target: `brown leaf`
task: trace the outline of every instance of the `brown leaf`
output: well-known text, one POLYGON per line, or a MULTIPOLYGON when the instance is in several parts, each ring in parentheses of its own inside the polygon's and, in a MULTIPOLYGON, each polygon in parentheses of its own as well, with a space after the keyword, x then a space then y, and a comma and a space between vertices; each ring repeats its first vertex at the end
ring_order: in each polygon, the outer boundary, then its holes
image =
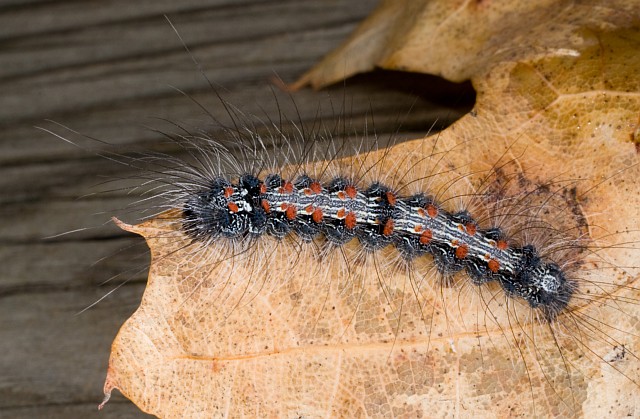
POLYGON ((579 275, 593 295, 571 314, 560 316, 567 328, 552 330, 528 317, 529 309, 505 297, 497 287, 465 285, 463 277, 455 286, 441 287, 427 261, 410 272, 387 264, 396 252, 388 248, 358 264, 358 247, 355 242, 338 251, 317 256, 315 247, 263 237, 247 253, 227 241, 204 247, 191 243, 175 226, 176 211, 137 226, 119 225, 145 237, 153 253, 149 281, 141 306, 123 326, 113 345, 105 393, 117 388, 144 410, 163 417, 216 416, 416 416, 506 416, 557 415, 622 416, 638 414, 635 399, 640 381, 639 294, 640 193, 637 136, 640 112, 638 5, 555 2, 420 2, 385 1, 348 42, 300 81, 320 86, 374 66, 440 74, 452 80, 471 78, 479 94, 474 111, 437 136, 405 143, 367 155, 365 163, 348 159, 334 163, 346 167, 374 165, 370 180, 385 175, 390 184, 406 185, 419 178, 444 200, 478 190, 490 190, 505 181, 525 195, 535 210, 545 203, 538 216, 558 228, 581 232, 590 245, 579 275), (575 318, 588 319, 572 330, 575 318))
MULTIPOLYGON (((316 88, 332 84, 355 74, 372 70, 376 67, 438 75, 450 80, 459 82, 470 79, 476 84, 482 82, 496 65, 507 62, 534 62, 546 57, 569 58, 593 42, 595 33, 614 31, 636 26, 640 16, 638 1, 609 1, 597 0, 578 2, 551 0, 533 2, 506 0, 453 1, 449 0, 385 0, 359 27, 343 45, 328 55, 294 84, 296 88, 309 84, 316 88)), ((564 74, 570 74, 572 70, 567 68, 564 74)), ((478 105, 482 102, 479 96, 478 105)))

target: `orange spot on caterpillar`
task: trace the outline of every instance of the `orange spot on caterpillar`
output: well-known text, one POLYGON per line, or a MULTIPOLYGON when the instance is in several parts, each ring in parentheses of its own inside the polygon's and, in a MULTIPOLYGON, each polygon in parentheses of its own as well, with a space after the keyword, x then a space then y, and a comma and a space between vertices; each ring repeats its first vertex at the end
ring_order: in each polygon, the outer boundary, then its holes
POLYGON ((465 226, 466 228, 466 232, 470 235, 472 236, 476 234, 477 230, 477 226, 474 224, 470 223, 465 226))
POLYGON ((507 241, 503 240, 498 240, 496 244, 497 248, 501 250, 505 250, 508 248, 508 244, 507 241))
POLYGON ((344 200, 346 199, 346 195, 344 191, 339 191, 338 193, 337 191, 337 196, 340 200, 344 200))
POLYGON ((259 190, 261 194, 265 194, 267 192, 267 188, 265 184, 261 182, 260 185, 259 190))
POLYGON ((386 192, 386 199, 389 204, 389 205, 394 206, 396 205, 397 201, 396 195, 392 192, 386 192))
POLYGON ((239 210, 239 208, 237 204, 233 202, 229 202, 227 205, 228 209, 233 213, 237 213, 239 210))
POLYGON ((235 190, 231 187, 226 187, 224 190, 224 197, 227 198, 228 198, 233 195, 234 191, 235 190))
POLYGON ((414 228, 414 232, 419 233, 423 230, 423 226, 421 225, 416 225, 414 228))
POLYGON ((438 208, 432 204, 428 204, 426 208, 427 213, 431 218, 435 218, 438 214, 438 208))
POLYGON ((322 187, 320 183, 318 182, 313 182, 309 185, 309 189, 314 193, 317 194, 322 192, 322 187))
POLYGON ((431 230, 426 229, 428 230, 423 231, 421 235, 420 234, 419 242, 424 245, 429 244, 433 237, 431 230))
POLYGON ((394 223, 393 219, 388 219, 385 224, 382 232, 384 236, 389 236, 393 233, 394 229, 394 223))
POLYGON ((271 212, 271 208, 269 203, 266 199, 262 199, 261 202, 261 206, 267 214, 271 212))
POLYGON ((342 219, 343 218, 345 217, 346 213, 346 212, 345 208, 342 208, 338 210, 336 214, 338 218, 342 219))
POLYGON ((350 185, 345 188, 345 192, 348 197, 352 199, 356 198, 357 194, 357 189, 355 186, 351 185, 350 185))
POLYGON ((356 227, 357 223, 356 217, 355 213, 351 212, 350 212, 346 215, 345 220, 345 225, 348 229, 352 229, 356 227))
POLYGON ((455 255, 457 259, 464 259, 468 254, 468 250, 469 252, 468 246, 465 244, 463 244, 458 247, 457 247, 455 251, 455 255))
POLYGON ((284 193, 289 194, 290 194, 293 192, 294 188, 293 184, 291 182, 287 181, 288 182, 285 182, 282 189, 284 190, 284 193))
POLYGON ((287 219, 292 220, 294 220, 295 219, 297 214, 297 210, 295 206, 293 205, 288 205, 285 211, 285 215, 287 219))
POLYGON ((426 215, 426 213, 424 209, 420 208, 417 210, 417 214, 421 217, 425 217, 426 215))
POLYGON ((323 218, 323 213, 321 209, 320 208, 316 208, 313 212, 312 215, 312 219, 315 223, 319 223, 322 222, 323 218))
POLYGON ((314 209, 315 208, 311 205, 309 205, 305 208, 305 212, 308 214, 309 214, 313 213, 314 209))
POLYGON ((500 267, 500 263, 494 259, 491 259, 487 264, 488 267, 490 271, 494 273, 498 272, 498 271, 500 267))

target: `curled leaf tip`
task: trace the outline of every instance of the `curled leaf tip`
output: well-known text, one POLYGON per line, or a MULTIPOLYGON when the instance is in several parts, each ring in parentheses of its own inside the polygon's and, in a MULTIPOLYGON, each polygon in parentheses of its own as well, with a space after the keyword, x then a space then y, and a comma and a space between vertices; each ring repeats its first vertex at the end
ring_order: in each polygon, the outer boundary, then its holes
POLYGON ((98 410, 102 410, 107 403, 110 399, 111 395, 111 390, 107 390, 109 391, 105 391, 103 400, 98 406, 98 410))
POLYGON ((132 232, 134 227, 135 226, 126 223, 120 220, 116 217, 115 216, 110 219, 118 226, 118 227, 126 231, 128 231, 132 232))

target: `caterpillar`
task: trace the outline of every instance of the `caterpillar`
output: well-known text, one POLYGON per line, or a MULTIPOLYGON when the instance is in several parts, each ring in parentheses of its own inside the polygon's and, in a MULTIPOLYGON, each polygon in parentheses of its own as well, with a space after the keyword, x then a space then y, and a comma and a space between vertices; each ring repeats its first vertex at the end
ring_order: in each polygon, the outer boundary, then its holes
MULTIPOLYGON (((490 397, 491 405, 473 411, 487 414, 494 408, 515 415, 550 413, 557 415, 583 415, 595 366, 606 363, 623 382, 622 391, 637 391, 637 349, 633 340, 639 326, 631 308, 637 304, 634 269, 608 259, 606 252, 620 248, 637 253, 637 241, 620 240, 634 231, 594 235, 599 226, 589 222, 579 207, 587 199, 578 192, 584 180, 536 179, 534 166, 526 164, 526 151, 517 151, 517 141, 483 161, 473 140, 437 136, 395 145, 393 137, 385 144, 367 132, 341 140, 321 123, 310 130, 294 123, 293 135, 283 127, 286 115, 264 123, 222 101, 234 123, 223 128, 225 139, 175 124, 176 133, 166 135, 183 150, 182 158, 160 153, 110 156, 127 166, 141 170, 141 185, 151 186, 151 197, 161 198, 157 208, 147 196, 140 202, 160 216, 138 228, 118 222, 123 228, 145 235, 152 248, 151 277, 157 293, 166 293, 174 303, 151 309, 166 316, 155 320, 170 323, 188 357, 211 363, 216 384, 229 383, 229 366, 242 359, 260 359, 294 351, 296 347, 366 347, 369 340, 380 345, 370 356, 397 378, 406 367, 421 377, 392 395, 409 392, 420 400, 438 389, 445 395, 456 394, 450 374, 451 358, 461 357, 458 373, 466 377, 476 398, 490 397), (254 323, 244 327, 253 338, 228 346, 210 343, 219 330, 196 326, 245 324, 247 318, 254 323), (292 319, 293 342, 264 332, 272 314, 292 319), (493 381, 515 387, 486 391, 493 381), (377 145, 368 151, 360 145, 371 136, 377 145), (460 151, 472 162, 459 164, 460 151), (523 391, 531 395, 520 400, 512 398, 523 391), (607 322, 613 312, 618 320, 615 325, 607 322), (602 280, 613 272, 618 276, 613 280, 602 280), (258 303, 270 301, 268 312, 258 303)), ((323 409, 312 402, 303 402, 306 394, 324 391, 324 385, 299 385, 300 398, 276 391, 273 400, 284 404, 276 409, 262 408, 274 414, 292 412, 315 417, 323 409)), ((348 411, 328 410, 336 414, 389 414, 397 405, 383 403, 375 408, 348 411)), ((110 375, 104 390, 132 391, 124 382, 110 375)), ((426 409, 414 401, 402 404, 401 411, 409 415, 426 409)), ((222 395, 213 394, 212 413, 230 401, 222 395)), ((619 175, 621 171, 591 186, 589 195, 619 175)), ((255 396, 246 412, 255 412, 263 399, 255 396)), ((332 374, 320 363, 312 370, 325 377, 332 374)), ((137 400, 145 410, 157 412, 150 400, 137 400)), ((461 403, 443 402, 443 411, 452 412, 461 403)), ((258 394, 277 385, 267 378, 258 394)), ((163 345, 167 335, 155 336, 155 345, 163 345)), ((366 381, 357 381, 354 388, 366 388, 366 381)), ((340 407, 357 401, 347 396, 340 407)), ((193 411, 204 408, 191 400, 193 411)), ((368 372, 366 363, 355 369, 368 372)))
POLYGON ((208 186, 197 191, 188 191, 183 204, 183 231, 196 240, 243 239, 250 235, 257 238, 266 233, 278 238, 295 233, 304 242, 309 242, 319 235, 323 235, 332 245, 340 246, 356 238, 365 250, 373 251, 393 244, 405 258, 411 259, 427 253, 432 255, 438 271, 444 275, 451 275, 464 269, 476 286, 495 280, 507 295, 522 298, 533 308, 539 308, 546 317, 552 318, 569 304, 575 286, 555 263, 543 261, 534 246, 509 247, 509 240, 499 228, 480 230, 477 223, 467 211, 450 213, 440 208, 440 204, 426 194, 418 194, 408 197, 400 197, 386 185, 376 182, 360 191, 351 179, 340 177, 333 178, 326 185, 304 173, 291 182, 274 173, 262 179, 253 174, 245 173, 235 183, 223 177, 203 179, 208 186))

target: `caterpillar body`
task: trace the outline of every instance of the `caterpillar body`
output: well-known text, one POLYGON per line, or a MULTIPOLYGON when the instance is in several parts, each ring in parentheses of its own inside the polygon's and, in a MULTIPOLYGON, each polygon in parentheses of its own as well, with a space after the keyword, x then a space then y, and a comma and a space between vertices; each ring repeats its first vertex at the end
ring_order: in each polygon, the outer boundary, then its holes
POLYGON ((214 240, 220 237, 231 238, 267 234, 280 238, 294 232, 304 241, 310 241, 322 233, 330 243, 340 246, 356 238, 367 249, 373 250, 393 244, 405 258, 411 259, 427 253, 431 254, 440 273, 450 275, 464 269, 476 286, 496 280, 508 295, 522 298, 533 308, 540 307, 548 317, 553 317, 569 303, 574 286, 555 263, 543 262, 534 246, 510 247, 503 232, 496 228, 481 230, 469 212, 450 213, 440 208, 433 198, 420 194, 402 198, 382 183, 374 183, 361 192, 348 178, 336 177, 325 186, 318 180, 302 174, 293 183, 277 174, 270 174, 263 180, 247 173, 234 184, 222 178, 212 180, 210 187, 197 192, 183 205, 183 229, 197 240, 214 240))

